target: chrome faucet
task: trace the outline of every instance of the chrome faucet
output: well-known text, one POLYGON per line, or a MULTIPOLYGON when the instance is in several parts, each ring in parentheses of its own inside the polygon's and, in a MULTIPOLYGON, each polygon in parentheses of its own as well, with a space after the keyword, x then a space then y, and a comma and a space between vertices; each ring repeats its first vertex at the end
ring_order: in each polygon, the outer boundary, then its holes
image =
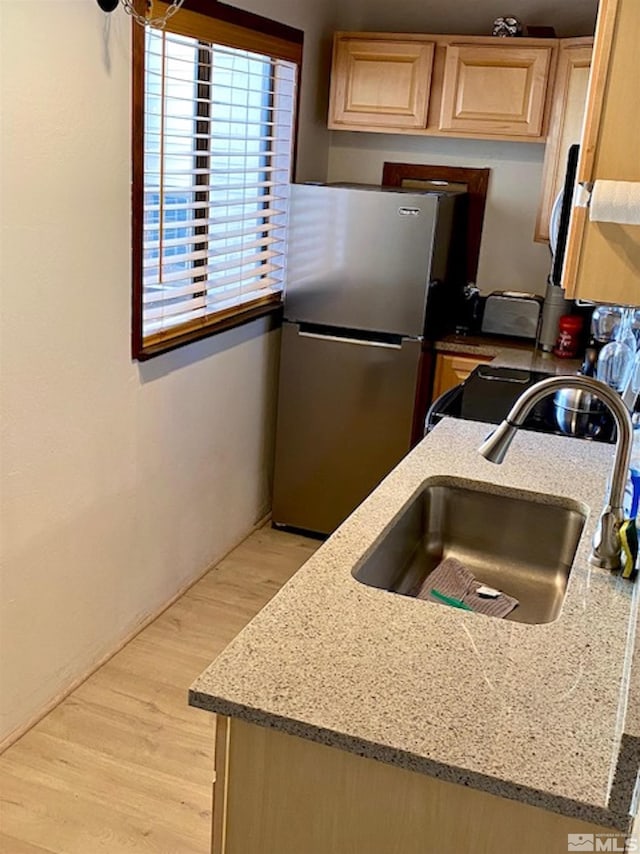
POLYGON ((594 537, 589 562, 598 567, 615 570, 620 566, 621 546, 619 532, 620 526, 624 519, 623 502, 631 454, 632 436, 632 422, 628 411, 618 394, 603 382, 581 375, 546 378, 525 390, 516 401, 506 418, 479 448, 479 453, 488 460, 495 463, 502 463, 513 438, 535 405, 548 395, 561 389, 581 389, 592 394, 605 404, 615 419, 617 430, 617 441, 613 468, 605 504, 594 537))

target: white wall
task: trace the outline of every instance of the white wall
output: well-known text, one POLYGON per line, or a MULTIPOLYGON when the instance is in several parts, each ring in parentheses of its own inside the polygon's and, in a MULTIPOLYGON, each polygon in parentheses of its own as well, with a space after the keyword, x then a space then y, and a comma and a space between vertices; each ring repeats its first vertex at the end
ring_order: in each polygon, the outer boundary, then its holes
MULTIPOLYGON (((139 365, 130 359, 130 21, 120 8, 110 19, 110 28, 93 0, 0 0, 0 61, 1 99, 0 198, 2 203, 0 271, 0 739, 21 726, 175 592, 223 554, 268 510, 279 333, 262 320, 139 365)), ((330 3, 292 4, 284 0, 245 5, 307 30, 300 167, 302 178, 325 178, 328 136, 317 113, 318 39, 329 26, 330 3)))
POLYGON ((550 254, 546 245, 534 243, 533 236, 542 176, 543 145, 531 143, 503 143, 472 140, 444 139, 384 134, 351 133, 335 131, 333 137, 329 160, 329 180, 380 183, 384 162, 410 162, 471 167, 487 167, 491 169, 479 263, 477 283, 483 293, 505 289, 544 293, 550 266, 550 254))
POLYGON ((515 15, 524 25, 553 26, 559 37, 593 34, 598 0, 507 0, 458 0, 454 2, 443 0, 359 0, 347 0, 341 5, 340 26, 351 29, 360 28, 367 31, 421 32, 475 34, 490 34, 493 22, 498 16, 515 15))

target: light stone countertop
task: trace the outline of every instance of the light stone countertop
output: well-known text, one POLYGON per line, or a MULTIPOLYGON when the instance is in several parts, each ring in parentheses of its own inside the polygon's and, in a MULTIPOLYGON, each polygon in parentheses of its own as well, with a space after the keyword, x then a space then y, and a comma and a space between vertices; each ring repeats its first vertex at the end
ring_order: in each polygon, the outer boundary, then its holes
POLYGON ((636 632, 633 658, 634 666, 632 672, 631 688, 629 696, 627 715, 627 720, 624 732, 636 738, 640 741, 640 632, 636 632))
POLYGON ((524 369, 562 375, 579 372, 581 361, 576 359, 561 359, 552 354, 535 348, 532 341, 486 336, 479 334, 466 336, 458 335, 450 335, 435 342, 435 351, 442 353, 456 353, 491 358, 494 366, 524 369))
POLYGON ((628 701, 639 594, 638 586, 588 564, 587 560, 612 461, 612 446, 520 430, 503 465, 487 463, 476 451, 491 426, 446 418, 396 468, 326 542, 190 688, 190 704, 207 710, 236 717, 423 773, 626 832, 640 752, 640 714, 628 711, 628 701), (357 581, 352 573, 427 478, 442 476, 479 482, 489 491, 502 487, 579 502, 588 512, 560 617, 550 624, 528 625, 486 617, 372 588, 357 581))

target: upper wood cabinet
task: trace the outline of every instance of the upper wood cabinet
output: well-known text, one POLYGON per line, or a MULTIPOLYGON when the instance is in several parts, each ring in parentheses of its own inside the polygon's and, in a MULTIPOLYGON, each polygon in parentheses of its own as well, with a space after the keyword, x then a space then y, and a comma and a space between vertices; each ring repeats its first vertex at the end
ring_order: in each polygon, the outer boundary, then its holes
POLYGON ((570 297, 617 304, 640 305, 640 226, 591 221, 588 207, 589 191, 595 181, 602 180, 640 182, 640 111, 638 107, 638 45, 640 41, 640 3, 636 0, 601 0, 596 30, 584 128, 582 137, 577 179, 584 191, 575 194, 563 274, 563 282, 570 297))
POLYGON ((548 90, 554 74, 558 41, 554 39, 500 39, 495 37, 373 33, 335 33, 329 115, 329 128, 337 129, 543 142, 546 134, 549 107, 548 90))
POLYGON ((439 128, 444 131, 474 132, 490 135, 511 135, 527 137, 541 137, 548 80, 554 49, 554 45, 520 47, 514 40, 491 45, 453 44, 447 46, 439 128))
POLYGON ((580 142, 586 106, 586 101, 593 46, 593 37, 561 40, 560 45, 556 76, 552 98, 548 138, 544 161, 542 190, 535 231, 535 241, 548 242, 551 211, 555 200, 564 183, 568 152, 571 145, 580 142))
POLYGON ((397 39, 381 41, 345 37, 336 39, 334 54, 330 104, 330 127, 379 125, 388 128, 426 128, 434 50, 434 42, 397 39))

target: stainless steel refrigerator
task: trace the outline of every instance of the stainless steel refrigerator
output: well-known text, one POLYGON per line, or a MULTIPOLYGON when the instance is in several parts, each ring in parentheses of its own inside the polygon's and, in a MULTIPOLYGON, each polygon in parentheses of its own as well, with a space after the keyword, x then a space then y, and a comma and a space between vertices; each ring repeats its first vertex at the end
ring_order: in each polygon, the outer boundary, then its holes
POLYGON ((432 340, 451 320, 462 283, 453 266, 452 240, 461 194, 453 192, 424 192, 355 185, 298 185, 292 186, 278 402, 272 523, 328 535, 338 526, 410 449, 424 356, 432 340))

